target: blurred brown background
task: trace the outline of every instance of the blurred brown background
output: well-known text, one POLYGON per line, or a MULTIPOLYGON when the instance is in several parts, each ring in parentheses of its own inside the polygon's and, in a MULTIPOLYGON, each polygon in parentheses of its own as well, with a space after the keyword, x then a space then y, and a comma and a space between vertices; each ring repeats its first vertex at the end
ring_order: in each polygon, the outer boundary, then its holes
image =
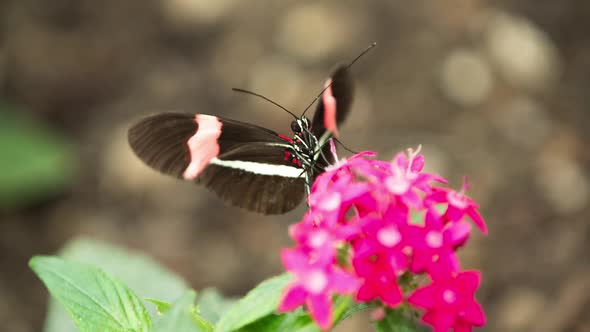
MULTIPOLYGON (((590 331, 590 148, 590 2, 586 0, 554 1, 524 0, 370 1, 107 0, 1 0, 0 5, 0 100, 61 136, 71 148, 73 160, 64 189, 0 212, 0 330, 16 332, 41 331, 48 293, 25 265, 31 255, 54 253, 70 238, 82 235, 146 252, 188 280, 195 289, 214 285, 230 295, 240 295, 260 281, 281 271, 278 248, 290 245, 286 227, 301 218, 303 207, 283 216, 263 216, 228 207, 204 189, 161 176, 142 165, 127 147, 126 131, 130 123, 147 114, 175 110, 227 116, 289 133, 290 116, 262 100, 230 92, 231 87, 247 88, 266 95, 298 113, 314 98, 334 64, 351 59, 374 40, 379 46, 352 67, 358 86, 352 114, 341 130, 343 142, 355 150, 376 149, 384 160, 392 157, 396 151, 422 143, 428 168, 450 178, 456 188, 465 174, 471 179, 471 195, 480 202, 491 233, 486 239, 477 234, 462 253, 465 267, 483 269, 484 282, 478 296, 488 315, 487 331, 590 331)), ((338 331, 368 331, 365 319, 355 317, 338 331)))

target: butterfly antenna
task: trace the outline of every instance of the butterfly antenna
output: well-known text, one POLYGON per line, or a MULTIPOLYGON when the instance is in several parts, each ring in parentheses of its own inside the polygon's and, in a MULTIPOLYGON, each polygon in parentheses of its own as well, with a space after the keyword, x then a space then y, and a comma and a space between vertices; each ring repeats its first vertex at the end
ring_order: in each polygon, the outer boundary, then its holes
POLYGON ((378 44, 375 42, 373 42, 352 61, 347 65, 347 69, 349 68, 363 56, 378 44))
MULTIPOLYGON (((322 158, 326 165, 330 165, 331 163, 331 162, 320 148, 319 154, 320 152, 320 157, 322 158)), ((314 167, 317 162, 318 161, 314 162, 314 167)), ((319 158, 318 159, 319 161, 319 158)))
MULTIPOLYGON (((321 146, 319 148, 319 154, 321 158, 322 158, 326 165, 330 165, 331 163, 329 158, 324 154, 323 149, 323 148, 328 141, 329 143, 329 140, 321 146)), ((319 157, 314 163, 314 167, 315 166, 315 162, 316 164, 318 159, 319 161, 319 157)))
MULTIPOLYGON (((378 44, 374 42, 370 45, 364 50, 353 60, 346 66, 346 69, 348 69, 363 56, 378 44)), ((328 88, 330 88, 334 82, 332 80, 332 82, 322 89, 321 91, 314 99, 305 109, 302 115, 302 118, 308 110, 312 105, 316 103, 316 102, 328 88)))
POLYGON ((295 114, 276 102, 262 95, 248 90, 237 88, 232 88, 232 91, 239 92, 255 96, 263 99, 269 102, 285 111, 291 115, 296 119, 298 119, 298 118, 295 114))
POLYGON ((354 154, 357 154, 358 152, 351 149, 350 149, 343 144, 339 139, 332 137, 332 139, 336 141, 338 143, 347 151, 354 154))

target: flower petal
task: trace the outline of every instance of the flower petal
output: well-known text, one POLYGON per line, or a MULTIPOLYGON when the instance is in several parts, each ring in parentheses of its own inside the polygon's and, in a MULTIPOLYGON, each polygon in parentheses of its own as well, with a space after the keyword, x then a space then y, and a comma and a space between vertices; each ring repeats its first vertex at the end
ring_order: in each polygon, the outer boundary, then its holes
POLYGON ((460 284, 462 289, 473 294, 478 287, 481 281, 481 273, 478 271, 466 271, 459 274, 456 279, 456 282, 460 284))
POLYGON ((394 158, 391 165, 392 169, 400 169, 401 171, 405 171, 408 167, 408 160, 406 156, 403 152, 399 152, 394 158))
POLYGON ((436 291, 436 289, 431 285, 426 286, 416 290, 410 295, 407 301, 411 304, 415 306, 428 309, 433 308, 436 304, 436 300, 439 296, 436 291))
POLYGON ((303 269, 309 265, 309 259, 302 251, 297 248, 290 249, 285 249, 281 250, 281 257, 283 264, 287 270, 291 271, 303 269))
POLYGON ((398 276, 402 274, 407 270, 408 266, 408 256, 402 252, 400 251, 394 251, 390 253, 389 261, 390 267, 393 270, 394 274, 398 276))
POLYGON ((471 206, 466 209, 466 213, 473 221, 480 230, 481 230, 483 234, 487 235, 488 231, 487 226, 484 220, 478 211, 472 206, 471 206))
POLYGON ((420 154, 413 158, 411 166, 411 171, 415 173, 421 172, 423 168, 425 163, 424 158, 424 156, 420 154))
POLYGON ((329 287, 335 292, 339 294, 346 294, 355 292, 358 288, 361 282, 354 276, 339 269, 335 269, 330 276, 330 283, 329 287))
POLYGON ((446 188, 440 188, 438 187, 433 189, 434 192, 425 198, 425 203, 433 204, 438 203, 447 203, 447 197, 446 199, 447 193, 446 188))
POLYGON ((403 196, 403 198, 407 205, 412 208, 417 209, 421 209, 423 204, 422 202, 422 198, 413 190, 408 190, 403 196))
POLYGON ((479 304, 474 301, 471 305, 463 309, 463 313, 460 317, 473 325, 477 326, 481 326, 485 324, 486 320, 485 314, 484 314, 483 310, 479 304))
POLYGON ((443 222, 442 217, 436 210, 433 206, 429 206, 427 209, 424 219, 424 226, 427 228, 441 229, 442 228, 444 223, 443 222))
POLYGON ((358 290, 355 297, 357 301, 362 302, 367 302, 372 300, 376 298, 378 294, 378 289, 372 284, 366 280, 365 280, 358 290))
POLYGON ((318 295, 310 296, 308 303, 308 307, 311 316, 315 322, 319 325, 322 330, 327 330, 331 328, 332 322, 332 304, 330 298, 327 294, 320 294, 318 295))
POLYGON ((445 235, 445 241, 448 241, 448 245, 453 246, 451 247, 455 248, 459 247, 465 244, 469 237, 471 232, 471 224, 462 220, 453 224, 448 228, 444 231, 445 235))
POLYGON ((466 321, 462 319, 457 319, 454 324, 453 327, 454 332, 470 332, 472 331, 472 327, 473 325, 466 321))
POLYGON ((422 317, 423 321, 433 326, 434 328, 434 332, 448 332, 452 327, 456 317, 455 313, 445 310, 431 310, 422 317))
POLYGON ((307 293, 301 286, 297 285, 293 285, 285 290, 279 305, 278 311, 282 312, 286 312, 291 311, 303 304, 305 302, 307 293))
POLYGON ((428 252, 427 250, 418 249, 417 251, 416 248, 413 252, 410 270, 415 273, 419 273, 425 271, 427 267, 432 261, 432 257, 428 252))
POLYGON ((385 304, 391 307, 397 306, 402 302, 403 296, 400 288, 398 284, 393 280, 390 284, 385 287, 381 287, 379 296, 384 303, 385 304))
POLYGON ((446 212, 444 216, 445 217, 447 221, 455 222, 460 220, 462 219, 464 215, 464 211, 450 204, 449 204, 446 212))

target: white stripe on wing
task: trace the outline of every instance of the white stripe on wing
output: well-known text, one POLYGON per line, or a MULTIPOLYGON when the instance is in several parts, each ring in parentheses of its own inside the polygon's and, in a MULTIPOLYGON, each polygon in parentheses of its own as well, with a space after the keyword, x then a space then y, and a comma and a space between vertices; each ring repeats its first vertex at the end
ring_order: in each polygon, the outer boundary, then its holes
POLYGON ((279 165, 236 160, 222 160, 214 157, 210 162, 212 164, 225 167, 243 170, 252 173, 261 175, 278 176, 293 178, 297 178, 304 177, 304 171, 300 168, 284 165, 279 165))

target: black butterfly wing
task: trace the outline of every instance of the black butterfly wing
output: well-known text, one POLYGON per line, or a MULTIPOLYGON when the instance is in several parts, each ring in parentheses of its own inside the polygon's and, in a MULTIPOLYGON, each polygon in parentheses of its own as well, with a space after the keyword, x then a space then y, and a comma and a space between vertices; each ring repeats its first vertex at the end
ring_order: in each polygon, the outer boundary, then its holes
MULTIPOLYGON (((254 125, 233 120, 215 117, 221 122, 221 133, 217 140, 219 152, 202 171, 196 179, 229 203, 254 211, 269 214, 283 213, 292 209, 301 202, 304 192, 304 179, 293 174, 303 171, 290 159, 285 157, 285 151, 290 146, 287 139, 268 129, 254 125)), ((131 128, 128 134, 129 144, 136 155, 150 167, 163 173, 184 179, 184 174, 191 162, 191 152, 188 145, 188 140, 197 133, 199 127, 194 115, 177 113, 164 113, 145 118, 131 128)))
POLYGON ((216 159, 212 160, 199 177, 200 181, 222 198, 237 206, 265 214, 280 214, 292 210, 303 200, 305 184, 303 169, 293 164, 290 158, 285 159, 284 149, 265 143, 248 143, 221 155, 216 159))
MULTIPOLYGON (((332 95, 336 101, 336 124, 339 125, 346 119, 351 107, 353 99, 354 88, 348 65, 339 65, 332 73, 330 79, 332 83, 331 88, 332 95)), ((318 102, 315 113, 312 120, 311 131, 319 140, 326 131, 325 106, 323 101, 321 98, 318 102)), ((329 93, 327 89, 324 93, 329 93)))
MULTIPOLYGON (((324 92, 324 94, 331 92, 336 102, 336 117, 335 122, 338 126, 343 123, 350 111, 353 99, 354 88, 351 76, 347 65, 339 65, 332 73, 329 82, 331 82, 331 89, 324 92)), ((322 144, 321 153, 318 157, 317 166, 322 169, 334 162, 333 156, 330 150, 330 145, 326 143, 328 138, 333 137, 326 129, 325 106, 322 98, 318 102, 311 126, 311 131, 318 139, 321 146, 322 144)))
POLYGON ((145 118, 130 128, 128 132, 128 141, 130 146, 136 155, 146 164, 152 168, 166 174, 174 176, 178 178, 183 178, 183 174, 190 163, 190 152, 187 143, 190 138, 196 133, 198 126, 194 120, 194 115, 175 113, 165 113, 151 116, 145 118))

